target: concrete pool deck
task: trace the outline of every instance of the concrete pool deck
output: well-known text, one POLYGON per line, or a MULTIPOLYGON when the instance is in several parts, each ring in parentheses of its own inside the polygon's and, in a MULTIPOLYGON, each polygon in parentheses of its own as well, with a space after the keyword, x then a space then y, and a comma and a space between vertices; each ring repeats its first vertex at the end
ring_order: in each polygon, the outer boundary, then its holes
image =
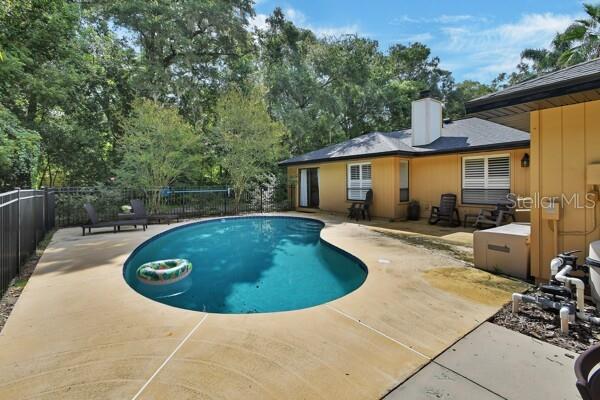
POLYGON ((360 288, 346 296, 326 304, 291 312, 240 315, 210 314, 179 309, 155 302, 135 293, 122 278, 122 265, 134 248, 153 235, 178 225, 151 225, 145 233, 140 230, 98 234, 82 237, 80 228, 60 229, 53 237, 0 335, 0 398, 77 399, 248 398, 349 399, 380 398, 493 314, 508 297, 495 295, 479 301, 461 291, 486 291, 477 280, 463 285, 459 291, 437 284, 427 271, 468 270, 462 263, 443 254, 410 245, 362 226, 336 217, 312 215, 328 224, 321 234, 323 239, 359 257, 369 268, 368 278, 360 288))

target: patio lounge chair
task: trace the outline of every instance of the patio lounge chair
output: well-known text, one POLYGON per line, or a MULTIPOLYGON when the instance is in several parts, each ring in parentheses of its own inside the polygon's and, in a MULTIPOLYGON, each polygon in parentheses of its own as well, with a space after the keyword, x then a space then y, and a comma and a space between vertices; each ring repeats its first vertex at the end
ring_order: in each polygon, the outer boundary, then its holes
POLYGON ((143 201, 138 199, 132 199, 130 202, 134 216, 133 218, 137 219, 141 219, 146 218, 150 220, 158 221, 160 223, 161 220, 166 220, 168 225, 173 220, 179 221, 179 216, 176 214, 158 214, 148 215, 145 209, 143 201))
POLYGON ((429 224, 436 224, 440 221, 445 221, 451 226, 459 226, 461 222, 458 211, 456 207, 457 197, 455 194, 450 193, 446 193, 441 195, 440 204, 439 206, 432 206, 431 210, 431 214, 428 221, 429 224))
POLYGON ((83 205, 89 219, 89 223, 82 225, 83 236, 85 236, 86 228, 90 234, 92 228, 102 228, 113 227, 113 232, 120 231, 120 226, 133 226, 137 229, 137 225, 141 225, 144 231, 145 231, 149 221, 145 218, 140 218, 128 219, 109 221, 99 221, 97 215, 95 208, 91 204, 87 203, 83 205))
POLYGON ((507 196, 507 200, 497 204, 495 210, 487 210, 481 209, 473 226, 477 228, 484 226, 493 226, 497 227, 506 223, 508 223, 509 219, 515 222, 515 213, 517 202, 516 196, 512 194, 507 196))
POLYGON ((596 345, 591 347, 580 355, 575 362, 574 368, 576 377, 577 378, 576 385, 583 400, 591 400, 600 398, 600 370, 596 370, 590 377, 590 374, 596 366, 600 365, 600 345, 596 345))
POLYGON ((372 205, 373 201, 373 192, 370 188, 365 195, 365 200, 361 202, 353 202, 348 209, 349 213, 347 218, 359 220, 359 218, 371 220, 370 209, 372 205))

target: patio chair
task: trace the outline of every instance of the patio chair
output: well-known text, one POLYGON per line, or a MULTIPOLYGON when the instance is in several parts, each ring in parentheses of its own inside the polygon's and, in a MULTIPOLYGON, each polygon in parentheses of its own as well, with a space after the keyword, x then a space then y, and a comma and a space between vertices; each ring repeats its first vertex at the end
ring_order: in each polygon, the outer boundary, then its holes
POLYGON ((590 376, 595 367, 600 365, 600 344, 591 347, 580 355, 575 362, 574 369, 577 380, 576 382, 576 386, 583 400, 592 400, 600 398, 600 370, 598 369, 590 376))
POLYGON ((159 221, 164 220, 169 224, 173 220, 179 221, 179 216, 176 214, 156 214, 148 215, 145 209, 143 201, 139 199, 132 199, 130 202, 135 219, 141 219, 145 218, 149 220, 159 221))
POLYGON ((365 195, 365 200, 361 202, 353 202, 348 209, 349 213, 347 218, 359 220, 359 218, 371 220, 370 209, 372 205, 373 201, 373 192, 370 188, 365 195))
POLYGON ((495 209, 491 210, 481 209, 473 226, 477 228, 484 226, 493 226, 497 227, 510 221, 515 222, 515 212, 517 204, 517 199, 515 195, 509 194, 506 201, 501 202, 496 205, 495 209))
POLYGON ((82 225, 82 233, 84 237, 86 233, 86 228, 90 234, 92 228, 103 228, 112 227, 114 232, 120 231, 120 226, 132 226, 137 229, 137 225, 141 225, 145 232, 148 222, 147 218, 141 218, 127 219, 108 221, 99 221, 95 208, 91 204, 87 203, 83 206, 88 216, 89 222, 82 225))
POLYGON ((429 218, 428 223, 432 225, 437 223, 441 221, 445 221, 451 226, 459 226, 461 222, 458 210, 456 207, 457 199, 457 195, 450 193, 446 193, 441 195, 440 204, 439 206, 432 206, 431 210, 431 214, 429 218))

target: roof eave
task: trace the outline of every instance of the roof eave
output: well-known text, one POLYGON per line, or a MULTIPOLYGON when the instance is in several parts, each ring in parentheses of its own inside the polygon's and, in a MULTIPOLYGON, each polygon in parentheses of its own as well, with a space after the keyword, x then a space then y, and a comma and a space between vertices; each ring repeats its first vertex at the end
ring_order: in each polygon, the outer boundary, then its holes
POLYGON ((459 153, 466 153, 482 151, 499 150, 506 150, 520 148, 528 148, 530 145, 530 140, 523 140, 521 141, 517 141, 474 146, 466 148, 442 150, 437 150, 422 152, 414 152, 398 151, 375 153, 363 154, 359 155, 343 156, 332 158, 325 158, 309 160, 289 161, 283 161, 277 164, 280 166, 289 166, 341 161, 352 159, 359 159, 372 158, 386 156, 397 156, 420 157, 459 153))
POLYGON ((600 73, 592 75, 591 80, 589 75, 575 79, 564 81, 514 92, 505 95, 499 94, 490 98, 477 99, 467 102, 466 107, 467 114, 471 114, 514 105, 556 97, 564 95, 593 89, 600 88, 600 73))

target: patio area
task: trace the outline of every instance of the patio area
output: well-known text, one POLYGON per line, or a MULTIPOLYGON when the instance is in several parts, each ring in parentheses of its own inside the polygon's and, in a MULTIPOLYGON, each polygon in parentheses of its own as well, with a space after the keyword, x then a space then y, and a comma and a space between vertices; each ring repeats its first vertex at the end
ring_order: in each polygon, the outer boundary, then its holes
MULTIPOLYGON (((349 399, 380 398, 395 388, 430 361, 492 316, 520 285, 470 268, 446 253, 410 244, 382 231, 388 230, 397 235, 411 234, 405 224, 377 221, 366 226, 333 215, 285 213, 324 220, 327 224, 320 234, 324 240, 359 257, 369 268, 368 278, 358 290, 329 303, 298 311, 258 314, 209 314, 170 307, 139 295, 128 286, 122 275, 123 264, 131 251, 148 238, 175 226, 151 225, 147 231, 98 234, 82 237, 80 228, 62 229, 56 232, 0 335, 0 375, 4 377, 0 387, 0 398, 89 399, 120 398, 129 399, 194 398, 340 398, 349 399), (445 285, 445 277, 450 275, 461 285, 445 285)), ((469 229, 465 232, 425 226, 425 235, 468 247, 469 229)))

